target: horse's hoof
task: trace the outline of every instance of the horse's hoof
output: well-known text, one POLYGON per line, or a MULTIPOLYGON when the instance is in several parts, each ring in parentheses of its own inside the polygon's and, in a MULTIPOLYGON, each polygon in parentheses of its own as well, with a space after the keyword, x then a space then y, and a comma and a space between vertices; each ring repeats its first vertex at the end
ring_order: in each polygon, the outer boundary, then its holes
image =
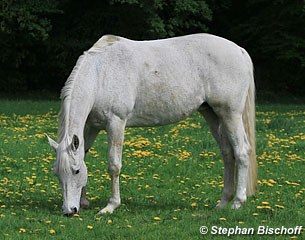
POLYGON ((243 204, 239 201, 237 200, 236 199, 233 203, 231 208, 234 209, 239 209, 242 205, 243 204))
POLYGON ((98 212, 97 214, 105 215, 108 214, 112 214, 113 212, 114 211, 110 209, 106 207, 106 208, 103 209, 98 212))
POLYGON ((216 208, 223 208, 229 203, 226 201, 223 201, 219 202, 216 206, 216 208))
POLYGON ((100 211, 99 210, 98 214, 108 214, 108 213, 112 214, 115 209, 120 206, 120 203, 119 203, 112 202, 108 203, 108 205, 100 211))

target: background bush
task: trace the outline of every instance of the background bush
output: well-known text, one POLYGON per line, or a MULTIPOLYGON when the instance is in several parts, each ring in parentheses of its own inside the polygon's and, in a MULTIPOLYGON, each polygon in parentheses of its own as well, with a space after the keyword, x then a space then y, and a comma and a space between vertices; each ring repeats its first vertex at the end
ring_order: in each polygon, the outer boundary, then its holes
POLYGON ((138 40, 162 38, 201 32, 208 32, 222 36, 235 42, 246 49, 252 57, 255 65, 256 82, 258 91, 297 94, 305 93, 304 79, 305 73, 305 6, 304 1, 274 0, 180 0, 173 1, 161 0, 90 0, 61 0, 2 0, 0 12, 0 88, 0 92, 32 91, 45 90, 57 92, 63 85, 78 57, 104 34, 114 34, 138 40))

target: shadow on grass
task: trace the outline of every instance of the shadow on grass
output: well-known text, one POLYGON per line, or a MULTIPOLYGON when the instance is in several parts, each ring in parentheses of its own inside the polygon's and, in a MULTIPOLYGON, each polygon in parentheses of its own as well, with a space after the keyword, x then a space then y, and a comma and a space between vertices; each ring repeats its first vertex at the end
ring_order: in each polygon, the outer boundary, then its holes
MULTIPOLYGON (((192 211, 200 209, 211 210, 215 209, 215 205, 212 203, 207 202, 207 206, 204 206, 204 204, 199 204, 199 206, 194 207, 189 204, 189 203, 179 200, 179 199, 167 201, 163 199, 159 199, 158 201, 150 201, 146 199, 124 199, 123 197, 122 201, 122 205, 117 209, 123 209, 124 211, 131 212, 135 214, 141 214, 147 211, 151 211, 155 212, 158 211, 167 212, 171 212, 183 210, 192 211)), ((107 199, 103 199, 102 201, 96 200, 90 202, 89 210, 96 209, 100 209, 104 208, 107 204, 107 199)))
POLYGON ((37 195, 29 196, 28 194, 27 197, 23 196, 20 198, 15 198, 3 199, 3 203, 5 203, 6 204, 8 208, 16 209, 17 208, 21 210, 26 212, 29 211, 33 213, 39 213, 55 215, 60 215, 61 213, 61 206, 62 204, 61 199, 57 198, 48 198, 47 199, 48 195, 44 195, 44 197, 37 195))

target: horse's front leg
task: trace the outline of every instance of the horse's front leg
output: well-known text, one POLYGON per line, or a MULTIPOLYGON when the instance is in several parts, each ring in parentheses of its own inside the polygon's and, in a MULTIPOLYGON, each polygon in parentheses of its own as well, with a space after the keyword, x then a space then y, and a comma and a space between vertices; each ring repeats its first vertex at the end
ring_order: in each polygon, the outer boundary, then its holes
POLYGON ((119 175, 121 170, 122 162, 122 153, 124 137, 124 132, 126 121, 121 119, 118 117, 114 116, 109 122, 107 126, 108 144, 108 171, 111 177, 112 185, 112 196, 109 201, 107 206, 98 213, 100 214, 111 213, 119 206, 121 202, 119 186, 119 175))
MULTIPOLYGON (((86 157, 87 153, 92 146, 96 137, 99 132, 99 130, 90 126, 86 124, 84 132, 85 146, 85 155, 86 157)), ((86 198, 86 186, 84 186, 81 191, 80 206, 81 208, 85 208, 89 207, 90 203, 89 202, 86 198)))
POLYGON ((83 208, 88 208, 90 204, 88 200, 86 198, 86 187, 87 186, 83 187, 81 192, 80 207, 83 208))

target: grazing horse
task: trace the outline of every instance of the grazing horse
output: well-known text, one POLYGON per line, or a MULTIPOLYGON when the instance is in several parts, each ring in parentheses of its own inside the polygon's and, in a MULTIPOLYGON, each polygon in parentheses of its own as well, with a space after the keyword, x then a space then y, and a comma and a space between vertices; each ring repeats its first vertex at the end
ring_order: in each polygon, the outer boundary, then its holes
POLYGON ((61 93, 61 109, 59 114, 58 135, 57 142, 48 137, 50 145, 56 152, 56 160, 54 170, 59 179, 62 189, 64 215, 69 216, 79 212, 80 207, 89 205, 86 196, 87 170, 84 159, 85 153, 92 145, 99 131, 105 129, 108 137, 108 169, 112 182, 112 195, 107 206, 98 213, 113 212, 120 204, 119 177, 122 165, 122 152, 125 127, 159 126, 177 122, 198 111, 204 116, 214 136, 220 147, 224 162, 224 188, 222 197, 218 207, 223 207, 234 198, 232 208, 237 209, 245 202, 247 197, 255 193, 257 186, 257 171, 255 147, 255 91, 252 61, 245 50, 229 40, 208 34, 195 34, 186 36, 150 41, 135 41, 112 35, 103 36, 87 51, 79 58, 61 93), (235 165, 237 166, 237 180, 235 197, 234 181, 235 165))

